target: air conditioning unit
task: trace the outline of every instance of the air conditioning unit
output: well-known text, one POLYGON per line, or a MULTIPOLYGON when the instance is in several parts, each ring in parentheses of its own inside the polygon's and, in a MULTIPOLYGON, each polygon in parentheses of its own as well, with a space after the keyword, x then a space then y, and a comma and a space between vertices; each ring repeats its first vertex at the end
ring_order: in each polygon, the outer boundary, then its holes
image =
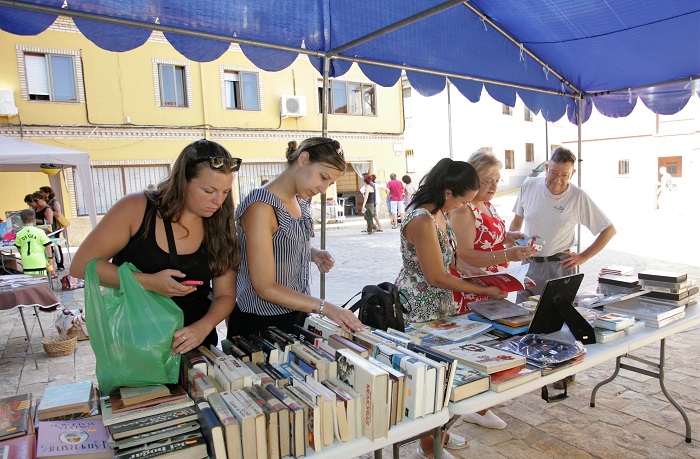
POLYGON ((15 104, 13 91, 10 89, 0 89, 0 116, 14 116, 18 114, 18 109, 15 104))
POLYGON ((306 115, 306 100, 305 96, 281 96, 281 117, 302 117, 306 115))

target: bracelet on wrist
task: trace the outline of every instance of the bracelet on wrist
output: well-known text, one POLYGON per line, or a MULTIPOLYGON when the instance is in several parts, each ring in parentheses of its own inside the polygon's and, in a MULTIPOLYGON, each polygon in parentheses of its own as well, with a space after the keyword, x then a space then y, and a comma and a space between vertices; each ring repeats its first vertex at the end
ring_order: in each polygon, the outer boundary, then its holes
POLYGON ((494 251, 492 249, 493 263, 494 265, 498 264, 497 261, 496 256, 494 251))
POLYGON ((509 263, 509 261, 507 255, 507 249, 504 249, 503 254, 504 252, 505 259, 505 263, 509 263))
POLYGON ((325 299, 321 299, 320 303, 319 304, 319 313, 318 313, 320 317, 324 317, 324 311, 325 299))

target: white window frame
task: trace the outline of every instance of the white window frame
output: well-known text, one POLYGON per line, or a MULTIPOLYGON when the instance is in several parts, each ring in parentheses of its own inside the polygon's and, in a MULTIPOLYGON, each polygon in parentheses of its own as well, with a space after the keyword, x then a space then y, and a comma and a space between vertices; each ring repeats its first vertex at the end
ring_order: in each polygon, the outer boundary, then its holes
POLYGON ((620 159, 622 160, 618 160, 618 176, 624 177, 629 176, 630 172, 630 160, 628 159, 620 159))
POLYGON ((185 61, 166 60, 158 59, 153 59, 152 63, 153 73, 155 104, 159 107, 173 109, 192 108, 194 107, 192 90, 191 71, 189 62, 185 61), (180 67, 184 67, 184 83, 185 87, 183 93, 185 98, 184 105, 173 106, 163 105, 162 100, 161 75, 160 69, 161 65, 180 67))
POLYGON ((82 62, 81 51, 17 45, 16 52, 20 85, 20 92, 22 100, 34 102, 61 103, 75 104, 76 103, 85 103, 82 62), (56 100, 52 67, 50 61, 50 56, 55 56, 71 58, 72 64, 72 71, 75 99, 56 100), (42 55, 47 58, 44 70, 45 74, 39 75, 28 68, 26 54, 33 55, 42 55), (48 99, 33 99, 29 89, 36 83, 35 78, 41 78, 43 76, 46 80, 37 82, 46 88, 48 99))
MULTIPOLYGON (((330 96, 329 104, 331 108, 329 114, 339 115, 360 116, 374 117, 378 116, 378 102, 377 85, 370 83, 353 81, 337 80, 329 80, 329 87, 330 96), (337 84, 345 85, 345 112, 337 112, 333 109, 334 105, 334 90, 333 86, 337 84), (359 113, 351 113, 350 85, 359 85, 361 93, 360 100, 361 108, 359 113), (365 109, 364 96, 366 89, 371 89, 373 96, 373 103, 369 105, 374 113, 366 113, 365 109)), ((323 101, 323 96, 322 92, 323 84, 323 80, 317 80, 317 112, 321 114, 321 109, 323 101)))
MULTIPOLYGON (((264 106, 263 102, 261 73, 260 69, 234 67, 228 66, 220 66, 221 96, 222 104, 222 108, 226 110, 262 111, 264 106), (230 107, 228 103, 228 97, 229 91, 227 82, 233 80, 229 79, 235 75, 240 79, 241 74, 253 74, 256 76, 257 84, 257 96, 258 108, 248 108, 244 106, 240 107, 230 107)), ((240 96, 243 92, 242 85, 239 85, 240 90, 238 92, 240 96)), ((241 105, 244 105, 244 98, 240 97, 241 105)))

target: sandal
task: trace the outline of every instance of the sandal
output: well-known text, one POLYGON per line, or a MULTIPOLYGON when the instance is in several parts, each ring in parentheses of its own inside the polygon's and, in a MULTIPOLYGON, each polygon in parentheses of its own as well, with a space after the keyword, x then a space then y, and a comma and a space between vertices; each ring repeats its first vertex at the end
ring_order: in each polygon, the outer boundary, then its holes
POLYGON ((444 448, 455 450, 463 449, 469 446, 468 442, 466 438, 456 434, 448 433, 443 444, 444 448))

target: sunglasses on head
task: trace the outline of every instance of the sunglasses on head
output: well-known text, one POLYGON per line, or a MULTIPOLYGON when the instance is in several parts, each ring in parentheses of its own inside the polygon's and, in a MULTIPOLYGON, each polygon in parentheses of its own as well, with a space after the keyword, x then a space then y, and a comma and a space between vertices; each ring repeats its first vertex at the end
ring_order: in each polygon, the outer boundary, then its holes
POLYGON ((221 171, 225 171, 234 172, 238 171, 242 162, 242 159, 233 157, 230 158, 218 156, 208 156, 210 157, 198 158, 195 162, 195 164, 206 161, 208 161, 210 168, 214 170, 221 171))
POLYGON ((334 139, 329 139, 326 141, 313 146, 319 146, 329 144, 331 144, 338 155, 344 158, 344 153, 342 147, 338 141, 334 139))

